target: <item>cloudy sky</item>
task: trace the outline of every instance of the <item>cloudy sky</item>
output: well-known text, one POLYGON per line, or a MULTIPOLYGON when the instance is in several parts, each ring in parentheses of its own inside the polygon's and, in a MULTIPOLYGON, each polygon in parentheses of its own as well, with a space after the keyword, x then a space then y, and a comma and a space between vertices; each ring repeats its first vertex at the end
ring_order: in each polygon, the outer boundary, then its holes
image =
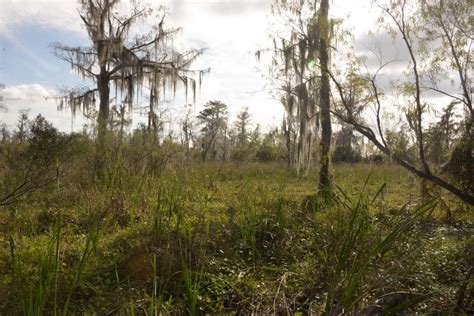
MULTIPOLYGON (((260 123, 264 129, 272 124, 279 124, 283 113, 281 105, 271 97, 264 76, 266 72, 255 60, 256 51, 270 46, 269 39, 270 0, 163 0, 151 2, 156 6, 160 4, 169 8, 170 14, 167 22, 169 26, 179 26, 183 28, 181 39, 192 47, 206 47, 207 49, 195 67, 211 67, 211 73, 204 80, 202 88, 197 98, 195 111, 199 111, 207 101, 216 99, 228 104, 231 117, 235 116, 244 106, 248 106, 253 116, 254 123, 260 123)), ((8 112, 0 112, 0 120, 13 127, 16 122, 19 109, 30 109, 31 116, 41 113, 62 130, 71 130, 71 116, 68 111, 58 112, 54 101, 46 101, 44 96, 53 96, 57 87, 78 85, 83 82, 71 72, 71 68, 52 54, 49 43, 58 42, 73 46, 87 45, 87 37, 77 13, 77 2, 73 0, 0 0, 0 82, 7 86, 1 93, 8 108, 8 112)), ((375 31, 375 21, 378 16, 378 11, 371 7, 371 0, 355 0, 347 1, 335 0, 331 3, 333 16, 344 18, 346 27, 352 29, 356 39, 360 39, 359 50, 369 40, 368 31, 375 31)), ((171 103, 172 110, 170 115, 179 116, 183 111, 184 97, 178 95, 171 103)), ((83 122, 79 115, 74 123, 74 129, 79 128, 83 122)), ((137 123, 141 119, 135 113, 134 119, 137 123)))

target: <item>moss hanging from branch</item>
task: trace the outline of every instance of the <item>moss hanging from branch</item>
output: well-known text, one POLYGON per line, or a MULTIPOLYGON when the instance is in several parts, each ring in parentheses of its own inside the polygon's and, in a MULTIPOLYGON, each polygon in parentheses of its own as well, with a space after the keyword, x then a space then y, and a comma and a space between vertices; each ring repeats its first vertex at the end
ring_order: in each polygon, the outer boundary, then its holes
POLYGON ((91 45, 87 47, 71 47, 55 43, 51 45, 56 56, 70 64, 72 68, 80 77, 93 81, 98 86, 88 89, 82 87, 61 96, 59 108, 70 107, 73 114, 77 114, 77 110, 86 111, 95 106, 96 99, 100 100, 100 110, 104 119, 108 120, 109 99, 109 86, 113 83, 115 90, 115 102, 128 104, 129 109, 140 100, 141 90, 145 86, 153 92, 153 101, 157 105, 161 96, 165 98, 165 90, 170 89, 176 94, 178 82, 187 85, 188 80, 192 85, 193 98, 195 101, 196 87, 194 76, 199 76, 199 86, 201 86, 202 76, 210 70, 189 70, 190 65, 202 54, 202 50, 191 50, 183 52, 176 51, 173 45, 173 39, 181 29, 177 28, 165 29, 164 24, 166 12, 161 9, 157 11, 147 7, 142 7, 137 3, 133 3, 133 7, 128 9, 125 15, 119 14, 121 1, 117 0, 80 0, 80 17, 86 27, 91 45), (140 33, 131 38, 130 34, 134 33, 134 26, 149 19, 161 21, 147 33, 140 33))

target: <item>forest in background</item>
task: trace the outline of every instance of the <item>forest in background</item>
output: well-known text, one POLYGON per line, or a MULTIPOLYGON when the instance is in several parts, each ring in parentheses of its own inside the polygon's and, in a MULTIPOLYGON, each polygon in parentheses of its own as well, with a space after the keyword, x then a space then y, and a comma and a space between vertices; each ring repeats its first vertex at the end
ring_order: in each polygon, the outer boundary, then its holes
POLYGON ((210 99, 197 114, 192 103, 184 106, 179 120, 167 122, 165 95, 180 93, 193 100, 212 69, 192 68, 204 49, 179 50, 173 45, 180 29, 165 27, 166 11, 137 2, 110 0, 79 0, 79 14, 91 43, 89 47, 72 47, 58 43, 50 44, 55 54, 91 85, 57 91, 58 107, 86 117, 87 123, 79 133, 61 133, 41 115, 31 117, 23 110, 14 129, 0 128, 0 312, 6 315, 75 314, 79 315, 238 314, 354 314, 441 313, 466 315, 474 312, 474 249, 473 228, 474 182, 472 84, 472 1, 441 0, 373 2, 380 10, 379 28, 401 40, 407 52, 403 79, 384 86, 385 69, 395 60, 386 60, 380 50, 374 49, 375 66, 353 53, 351 33, 343 29, 343 21, 330 18, 330 1, 273 0, 272 13, 286 27, 270 35, 274 46, 255 52, 257 60, 269 60, 267 79, 285 111, 281 124, 263 131, 245 107, 235 118, 229 118, 227 103, 210 99), (133 128, 131 109, 145 106, 147 121, 133 128), (445 96, 445 105, 430 103, 432 93, 445 96), (151 29, 143 31, 142 21, 153 21, 151 29))

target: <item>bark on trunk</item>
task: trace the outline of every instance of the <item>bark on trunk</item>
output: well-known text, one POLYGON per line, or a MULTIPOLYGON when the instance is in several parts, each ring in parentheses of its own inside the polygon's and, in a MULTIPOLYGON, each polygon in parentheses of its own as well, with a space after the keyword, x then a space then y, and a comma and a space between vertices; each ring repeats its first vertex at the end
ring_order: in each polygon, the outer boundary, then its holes
POLYGON ((98 124, 97 145, 96 156, 96 169, 100 174, 103 169, 105 165, 105 139, 107 131, 107 124, 109 117, 109 107, 110 91, 109 82, 110 80, 107 72, 105 66, 102 66, 100 72, 98 80, 98 86, 100 97, 99 111, 98 124))
POLYGON ((331 183, 329 165, 330 165, 330 146, 332 133, 330 115, 330 87, 328 70, 329 72, 329 55, 328 51, 329 31, 329 24, 328 17, 329 5, 328 0, 322 0, 320 8, 320 40, 319 51, 321 66, 321 82, 320 95, 321 117, 321 138, 320 142, 321 156, 320 166, 319 189, 321 191, 329 190, 331 183))

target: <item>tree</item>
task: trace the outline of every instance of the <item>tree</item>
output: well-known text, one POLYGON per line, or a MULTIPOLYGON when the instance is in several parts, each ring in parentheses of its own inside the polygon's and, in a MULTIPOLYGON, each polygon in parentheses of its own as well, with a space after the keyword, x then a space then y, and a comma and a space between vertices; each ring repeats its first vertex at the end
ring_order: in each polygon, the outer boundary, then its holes
MULTIPOLYGON (((7 107, 3 102, 3 95, 0 95, 0 111, 5 111, 5 113, 8 109, 7 107)), ((5 84, 1 83, 0 84, 0 92, 5 89, 5 84)))
POLYGON ((459 102, 451 102, 443 111, 443 113, 439 120, 431 125, 426 132, 427 136, 427 159, 437 165, 445 164, 449 158, 449 153, 452 149, 453 144, 462 137, 462 125, 459 121, 459 115, 455 113, 455 107, 459 102))
POLYGON ((464 135, 459 150, 453 150, 460 159, 456 164, 457 167, 467 171, 472 189, 473 160, 472 154, 473 138, 472 124, 473 116, 470 86, 472 79, 468 70, 472 67, 471 48, 473 37, 466 31, 474 9, 466 1, 454 0, 446 4, 442 1, 426 1, 420 2, 404 0, 392 0, 388 5, 380 6, 389 22, 389 28, 394 36, 400 36, 407 50, 409 59, 406 80, 397 90, 404 98, 403 112, 405 121, 411 130, 416 148, 416 154, 413 163, 396 151, 387 139, 383 126, 383 105, 393 101, 385 95, 379 83, 380 75, 389 62, 383 62, 383 57, 379 55, 380 67, 375 73, 359 73, 349 66, 344 78, 337 78, 334 73, 327 72, 336 87, 339 100, 338 105, 332 112, 344 122, 351 125, 378 147, 380 151, 389 156, 396 162, 425 181, 430 181, 452 193, 465 202, 474 205, 474 197, 471 190, 459 186, 459 181, 454 181, 442 173, 440 166, 432 165, 427 158, 426 128, 427 124, 426 112, 435 106, 425 98, 425 91, 430 90, 442 94, 450 99, 449 103, 458 102, 464 106, 464 135), (450 74, 457 74, 458 91, 453 91, 441 88, 442 79, 446 73, 441 70, 446 68, 450 74), (345 93, 350 85, 356 85, 363 96, 364 102, 352 104, 345 93), (371 106, 375 115, 375 126, 370 125, 363 117, 354 115, 354 113, 371 106))
POLYGON ((183 134, 183 138, 182 142, 186 149, 186 153, 188 158, 189 158, 190 151, 190 147, 194 137, 195 131, 194 132, 195 126, 192 115, 191 107, 189 106, 184 118, 182 119, 181 124, 181 129, 183 134))
POLYGON ((5 143, 10 140, 10 134, 8 130, 7 125, 5 123, 1 123, 0 128, 0 139, 1 137, 0 143, 5 143))
POLYGON ((351 163, 360 162, 361 158, 360 150, 357 150, 356 145, 356 138, 354 134, 354 130, 352 126, 344 125, 340 131, 336 133, 335 138, 335 142, 334 151, 332 159, 333 162, 344 162, 351 163))
MULTIPOLYGON (((279 97, 285 110, 285 116, 281 127, 284 132, 287 151, 287 161, 289 167, 295 167, 298 174, 302 170, 309 171, 312 159, 312 146, 318 130, 318 118, 317 107, 319 95, 319 87, 318 75, 315 71, 315 58, 317 54, 319 31, 317 27, 317 6, 316 2, 294 0, 290 1, 275 0, 271 8, 277 16, 284 18, 285 29, 281 32, 277 32, 273 35, 272 62, 269 71, 270 79, 274 81, 273 85, 277 87, 276 97, 279 97)), ((259 51, 256 58, 260 57, 261 51, 259 51)))
POLYGON ((237 116, 234 126, 227 134, 228 144, 228 150, 232 159, 238 161, 245 161, 250 159, 254 157, 255 155, 256 148, 254 140, 254 133, 250 129, 251 120, 251 116, 247 107, 241 109, 237 116))
POLYGON ((329 69, 329 49, 332 35, 330 31, 338 21, 328 19, 329 5, 328 0, 316 1, 304 1, 294 0, 290 1, 274 0, 273 10, 281 16, 285 16, 285 24, 290 27, 289 36, 275 35, 274 42, 274 50, 275 54, 272 65, 271 75, 280 79, 279 89, 282 91, 281 100, 286 112, 283 128, 286 140, 289 165, 296 163, 297 173, 302 169, 308 171, 312 160, 312 146, 320 126, 321 130, 320 147, 320 177, 318 185, 320 191, 324 191, 330 188, 330 150, 332 133, 331 126, 330 103, 330 81, 327 73, 329 69), (285 65, 278 69, 278 64, 285 65), (317 110, 318 105, 320 109, 320 114, 317 110))
POLYGON ((20 110, 19 112, 19 116, 17 126, 18 129, 15 134, 15 138, 17 138, 20 143, 26 140, 27 136, 27 130, 29 122, 29 116, 28 118, 29 109, 27 110, 20 110))
POLYGON ((76 135, 66 135, 60 132, 55 128, 43 117, 39 114, 33 121, 27 120, 26 113, 23 121, 22 144, 11 143, 4 147, 5 150, 0 152, 1 155, 0 160, 5 163, 0 166, 0 173, 1 177, 0 186, 0 206, 5 206, 13 204, 19 200, 24 196, 37 190, 47 188, 58 181, 59 177, 69 170, 64 165, 71 161, 75 154, 78 154, 73 145, 76 135))
POLYGON ((227 125, 227 105, 219 101, 209 101, 205 105, 203 110, 199 112, 197 118, 203 126, 201 132, 202 160, 206 161, 209 156, 212 161, 216 161, 218 150, 218 145, 219 141, 226 137, 225 133, 227 125))
POLYGON ((281 149, 281 137, 282 135, 278 128, 274 128, 264 135, 262 140, 258 144, 256 155, 256 160, 264 162, 280 160, 282 156, 283 157, 281 149))
POLYGON ((472 17, 474 12, 474 8, 471 1, 455 0, 448 1, 442 0, 423 0, 418 10, 418 15, 423 21, 421 33, 418 38, 422 45, 423 52, 427 58, 429 67, 427 70, 428 83, 424 88, 449 97, 456 103, 460 102, 463 106, 466 112, 466 118, 464 122, 466 133, 473 137, 473 130, 474 112, 472 104, 472 63, 472 46, 474 38, 472 34, 472 17), (441 80, 449 71, 457 76, 459 90, 455 95, 438 86, 441 80), (437 48, 432 46, 436 40, 441 40, 437 48))
POLYGON ((248 107, 245 107, 237 116, 236 127, 235 125, 238 135, 238 142, 239 146, 244 146, 247 144, 249 136, 249 130, 250 120, 251 116, 248 110, 248 107))
MULTIPOLYGON (((57 43, 52 44, 56 56, 70 64, 73 69, 81 76, 94 82, 95 88, 84 87, 76 89, 69 89, 68 94, 61 99, 60 106, 68 105, 72 110, 74 114, 76 110, 86 110, 95 105, 97 97, 99 101, 98 130, 98 159, 102 154, 104 137, 109 119, 111 88, 115 88, 115 99, 123 98, 123 102, 131 107, 136 100, 137 93, 145 85, 150 91, 150 115, 153 115, 153 107, 158 104, 160 94, 164 87, 172 87, 175 92, 178 80, 184 84, 187 92, 189 85, 195 93, 196 81, 190 75, 196 73, 188 69, 191 63, 201 54, 202 50, 191 50, 183 52, 177 52, 170 44, 170 40, 179 32, 177 28, 165 29, 164 24, 166 13, 163 8, 157 11, 149 7, 142 7, 136 2, 122 3, 118 0, 79 0, 80 10, 80 16, 87 30, 91 45, 87 47, 71 47, 57 43), (149 30, 142 32, 139 22, 143 24, 150 18, 154 23, 149 30), (128 12, 123 15, 121 11, 128 12)), ((200 80, 203 71, 198 71, 200 80)))
POLYGON ((131 117, 127 116, 126 106, 125 105, 122 105, 118 106, 113 106, 112 109, 112 118, 111 120, 112 130, 117 130, 119 137, 120 141, 124 138, 125 134, 125 127, 129 126, 131 123, 131 117))
POLYGON ((320 158, 319 183, 319 190, 324 191, 330 189, 331 182, 329 169, 330 161, 330 150, 332 133, 330 111, 330 87, 328 71, 329 73, 329 55, 330 37, 329 28, 330 26, 328 16, 329 8, 329 4, 328 0, 321 0, 321 2, 318 19, 319 37, 319 53, 321 72, 320 103, 321 113, 321 123, 320 158))

